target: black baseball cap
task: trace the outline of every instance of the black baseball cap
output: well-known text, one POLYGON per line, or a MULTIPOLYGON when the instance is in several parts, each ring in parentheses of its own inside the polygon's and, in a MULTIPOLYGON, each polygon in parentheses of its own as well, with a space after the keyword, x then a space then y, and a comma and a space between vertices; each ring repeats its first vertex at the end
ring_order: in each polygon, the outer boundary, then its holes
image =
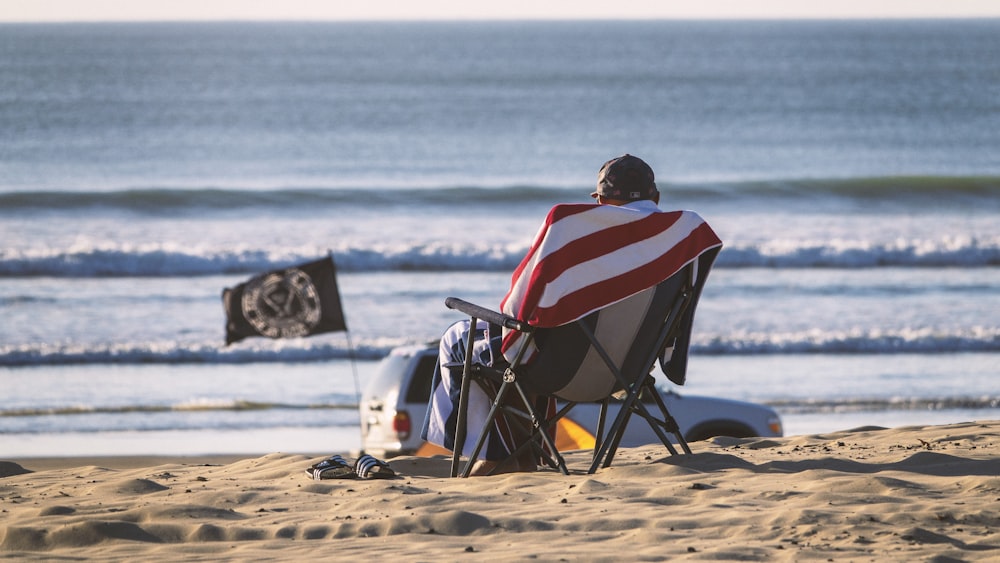
POLYGON ((655 183, 654 173, 650 166, 641 159, 630 154, 626 154, 605 162, 599 172, 596 191, 590 195, 595 198, 599 196, 612 199, 627 201, 633 201, 651 199, 658 193, 655 183))

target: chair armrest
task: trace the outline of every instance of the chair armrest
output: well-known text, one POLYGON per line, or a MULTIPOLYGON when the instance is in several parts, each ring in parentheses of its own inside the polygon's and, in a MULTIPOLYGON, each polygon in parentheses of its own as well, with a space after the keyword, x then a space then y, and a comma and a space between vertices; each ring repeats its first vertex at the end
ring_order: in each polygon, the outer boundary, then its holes
POLYGON ((465 301, 454 297, 449 297, 445 299, 446 307, 460 311, 478 319, 484 320, 490 323, 510 329, 526 332, 531 330, 530 325, 515 318, 509 316, 465 301))
MULTIPOLYGON (((493 381, 499 384, 503 382, 506 369, 508 366, 504 361, 498 366, 488 366, 481 364, 474 363, 469 366, 470 371, 472 375, 478 378, 482 378, 493 381)), ((464 366, 464 363, 445 363, 444 367, 451 369, 461 370, 464 366)))

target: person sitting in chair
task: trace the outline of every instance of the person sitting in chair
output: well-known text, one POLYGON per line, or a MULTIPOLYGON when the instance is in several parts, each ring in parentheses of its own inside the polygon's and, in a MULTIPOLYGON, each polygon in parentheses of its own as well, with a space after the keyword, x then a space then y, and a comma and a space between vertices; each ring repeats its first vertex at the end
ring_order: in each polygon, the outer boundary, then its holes
MULTIPOLYGON (((536 327, 556 327, 570 322, 660 283, 706 249, 722 244, 699 215, 686 211, 664 212, 658 208, 660 196, 651 167, 640 158, 627 154, 607 161, 599 170, 596 190, 591 194, 597 204, 560 204, 552 208, 523 260, 513 274, 511 286, 500 307, 501 312, 536 327)), ((442 336, 427 414, 421 435, 427 442, 454 450, 457 414, 470 320, 454 323, 442 336)), ((498 416, 471 475, 537 470, 537 460, 531 450, 498 468, 498 461, 507 458, 526 437, 526 431, 498 416)), ((520 332, 503 330, 499 335, 481 320, 474 331, 473 362, 492 366, 513 359, 519 348, 520 332)), ((462 452, 471 453, 477 428, 484 426, 491 404, 485 392, 474 385, 469 388, 467 419, 469 429, 462 452)), ((533 350, 524 351, 530 363, 533 350)))

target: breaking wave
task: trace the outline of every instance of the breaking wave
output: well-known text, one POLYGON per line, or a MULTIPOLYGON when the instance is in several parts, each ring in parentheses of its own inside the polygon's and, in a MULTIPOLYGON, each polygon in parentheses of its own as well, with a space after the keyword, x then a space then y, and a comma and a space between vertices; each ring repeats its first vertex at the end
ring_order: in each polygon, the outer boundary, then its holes
MULTIPOLYGON (((225 364, 318 362, 353 358, 368 361, 380 360, 395 347, 414 343, 406 339, 362 338, 355 340, 354 348, 349 348, 346 341, 316 342, 304 338, 274 341, 259 339, 229 347, 214 343, 146 342, 89 345, 25 344, 0 346, 0 366, 7 367, 102 364, 225 364)), ((753 333, 722 335, 705 335, 692 343, 690 353, 717 356, 773 354, 925 354, 967 352, 1000 352, 1000 327, 975 327, 956 331, 912 330, 885 331, 865 330, 843 332, 814 330, 796 333, 753 333)))
POLYGON ((764 402, 784 414, 845 413, 868 412, 903 411, 973 410, 986 409, 1000 409, 1000 395, 969 397, 958 396, 930 398, 914 397, 835 399, 818 399, 772 400, 764 402))
MULTIPOLYGON (((395 205, 405 201, 407 205, 439 205, 479 208, 494 204, 534 202, 543 203, 576 200, 587 187, 520 185, 497 186, 447 185, 386 188, 364 187, 349 188, 299 187, 292 186, 255 189, 209 186, 199 187, 141 187, 113 190, 74 189, 0 192, 0 214, 16 214, 24 212, 73 212, 104 210, 153 215, 199 214, 260 209, 272 212, 325 209, 334 207, 395 205)), ((745 181, 659 182, 662 190, 688 202, 717 201, 722 198, 763 204, 801 200, 834 200, 864 204, 887 202, 913 207, 939 206, 948 204, 983 205, 996 208, 1000 199, 1000 176, 889 176, 865 178, 790 179, 745 181)))
POLYGON ((706 341, 692 343, 692 352, 710 355, 806 354, 866 354, 911 353, 927 354, 965 352, 1000 352, 1000 327, 973 327, 952 331, 925 329, 828 331, 816 329, 803 332, 763 332, 708 336, 706 341))
POLYGON ((371 361, 382 358, 394 347, 406 343, 401 341, 376 340, 360 343, 352 349, 345 345, 330 343, 317 343, 295 340, 287 340, 278 342, 260 341, 266 343, 228 347, 204 343, 159 342, 86 345, 30 344, 0 346, 0 366, 13 367, 40 365, 131 364, 237 364, 260 363, 292 363, 313 362, 352 358, 371 361))
MULTIPOLYGON (((313 251, 264 249, 201 251, 162 246, 105 246, 100 247, 27 251, 0 251, 0 277, 167 277, 257 273, 315 259, 326 252, 318 248, 313 251)), ((889 243, 870 243, 863 241, 787 241, 782 243, 736 244, 723 248, 715 267, 728 268, 858 268, 887 267, 987 267, 1000 265, 1000 239, 965 237, 937 240, 900 240, 889 243)), ((332 250, 339 270, 351 272, 403 271, 512 271, 526 251, 524 246, 501 244, 448 245, 400 242, 384 248, 344 247, 332 250)))

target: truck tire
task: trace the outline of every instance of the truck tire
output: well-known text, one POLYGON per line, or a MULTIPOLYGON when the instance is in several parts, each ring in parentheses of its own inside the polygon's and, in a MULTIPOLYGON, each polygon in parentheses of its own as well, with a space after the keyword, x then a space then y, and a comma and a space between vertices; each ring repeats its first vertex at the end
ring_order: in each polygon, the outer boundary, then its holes
POLYGON ((734 421, 722 420, 703 422, 685 433, 685 438, 688 442, 692 442, 704 440, 715 437, 724 436, 738 438, 752 437, 758 434, 745 424, 734 421))

